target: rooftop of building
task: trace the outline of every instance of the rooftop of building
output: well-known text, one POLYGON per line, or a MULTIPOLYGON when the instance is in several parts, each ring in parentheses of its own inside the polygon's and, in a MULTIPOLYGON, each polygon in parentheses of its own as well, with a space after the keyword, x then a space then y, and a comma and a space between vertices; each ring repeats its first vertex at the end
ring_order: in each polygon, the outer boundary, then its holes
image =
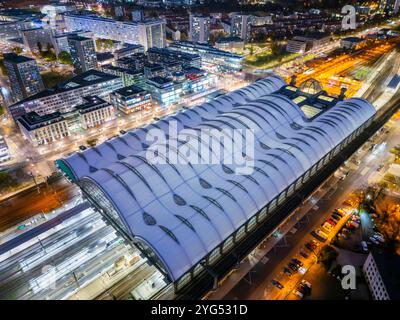
POLYGON ((56 112, 49 114, 44 115, 40 115, 33 111, 19 117, 17 121, 18 121, 28 130, 36 129, 43 126, 56 122, 63 120, 62 114, 60 112, 56 112))
POLYGON ((19 63, 23 63, 28 62, 35 61, 35 60, 29 57, 24 56, 15 54, 16 53, 8 53, 4 54, 4 59, 7 61, 18 64, 19 63))
POLYGON ((365 39, 358 37, 345 37, 347 38, 343 38, 342 41, 345 41, 355 43, 359 43, 365 41, 365 39))
POLYGON ((91 38, 86 37, 78 35, 79 34, 70 34, 72 35, 68 35, 68 40, 75 41, 91 41, 89 40, 93 41, 93 39, 91 38))
POLYGON ((31 96, 15 104, 20 104, 42 98, 67 91, 100 83, 120 79, 120 77, 112 75, 93 69, 91 69, 76 76, 54 87, 45 90, 41 92, 31 96))
POLYGON ((114 58, 114 54, 110 52, 96 52, 96 55, 98 62, 101 62, 109 60, 114 58))
POLYGON ((168 78, 164 77, 157 76, 152 78, 151 78, 146 81, 151 82, 152 82, 159 85, 165 85, 173 82, 172 81, 172 80, 168 78))
POLYGON ((84 99, 82 100, 85 102, 73 108, 81 113, 85 113, 85 112, 89 111, 95 107, 101 107, 111 105, 106 101, 97 96, 86 96, 82 98, 84 99))
POLYGON ((230 36, 228 37, 224 37, 220 38, 215 42, 217 43, 221 43, 238 42, 243 42, 243 41, 240 37, 236 36, 230 36))
POLYGON ((114 92, 119 95, 124 97, 128 97, 132 95, 135 95, 139 93, 143 93, 147 91, 145 90, 140 87, 133 85, 116 90, 114 92))
POLYGON ((282 78, 271 76, 202 104, 165 117, 144 127, 134 129, 96 147, 70 156, 60 161, 66 175, 97 192, 93 199, 108 198, 120 220, 116 220, 132 238, 145 242, 163 264, 171 280, 175 281, 194 268, 213 252, 220 251, 222 245, 257 215, 261 209, 277 199, 323 159, 329 153, 371 119, 375 113, 375 108, 364 99, 356 98, 338 102, 313 119, 307 119, 297 104, 279 90, 287 85, 282 78), (254 130, 254 151, 251 155, 250 173, 240 174, 236 170, 242 165, 225 162, 225 151, 232 148, 225 139, 219 160, 211 163, 193 163, 178 151, 177 161, 170 163, 167 155, 154 154, 154 159, 148 156, 147 149, 162 150, 156 147, 173 146, 171 141, 155 141, 150 146, 146 138, 153 127, 168 134, 169 122, 178 123, 178 133, 185 129, 202 130, 209 132, 210 137, 200 139, 194 138, 189 141, 178 141, 188 150, 206 150, 210 148, 209 138, 214 139, 224 129, 254 130), (168 158, 165 163, 156 162, 157 160, 168 158))

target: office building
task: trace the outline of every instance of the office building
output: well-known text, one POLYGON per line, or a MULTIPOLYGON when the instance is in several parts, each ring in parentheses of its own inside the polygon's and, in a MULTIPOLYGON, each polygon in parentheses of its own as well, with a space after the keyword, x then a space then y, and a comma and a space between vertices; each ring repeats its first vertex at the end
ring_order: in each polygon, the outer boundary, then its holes
POLYGON ((150 20, 139 22, 130 22, 118 21, 89 14, 77 13, 65 13, 64 15, 67 31, 83 30, 92 32, 94 37, 98 38, 109 39, 129 44, 139 44, 143 46, 145 51, 153 46, 160 47, 165 47, 166 43, 165 30, 165 20, 150 20))
POLYGON ((117 110, 125 114, 129 114, 144 110, 151 110, 153 106, 152 98, 149 92, 139 87, 133 85, 114 91, 111 95, 111 102, 117 110))
POLYGON ((363 266, 363 272, 373 300, 400 300, 400 257, 396 255, 379 252, 374 249, 369 254, 363 266))
POLYGON ((63 138, 70 136, 70 133, 67 120, 64 118, 60 112, 57 112, 50 114, 40 116, 40 115, 33 111, 23 115, 17 119, 17 123, 25 139, 29 141, 33 146, 37 146, 47 144, 58 141, 63 138))
POLYGON ((210 31, 210 26, 211 20, 209 16, 207 16, 196 14, 191 14, 189 18, 189 40, 194 42, 207 43, 209 39, 210 31))
POLYGON ((32 27, 32 22, 30 21, 0 21, 0 38, 6 40, 17 38, 21 37, 21 31, 32 27))
POLYGON ((10 81, 12 97, 15 102, 22 100, 38 93, 44 90, 44 86, 39 70, 38 66, 35 60, 24 56, 20 56, 13 53, 4 54, 4 64, 10 81))
POLYGON ((120 77, 122 79, 123 87, 134 85, 141 87, 144 87, 144 83, 145 81, 143 72, 111 65, 112 64, 108 64, 108 65, 101 66, 101 71, 105 73, 112 74, 112 75, 120 77))
POLYGON ((76 111, 77 118, 81 128, 85 130, 91 128, 99 126, 111 120, 115 119, 115 111, 113 105, 106 101, 96 96, 85 96, 83 99, 84 103, 79 105, 74 108, 75 113, 76 111))
POLYGON ((75 73, 79 74, 95 68, 97 67, 97 59, 94 40, 91 38, 87 38, 79 36, 72 36, 68 38, 68 42, 71 56, 75 71, 75 73))
MULTIPOLYGON (((371 123, 376 112, 374 107, 364 99, 356 98, 340 101, 326 95, 323 91, 310 95, 298 88, 286 85, 282 78, 271 76, 202 104, 166 117, 143 128, 134 129, 93 149, 89 149, 57 161, 57 165, 69 179, 77 183, 90 203, 101 211, 106 219, 112 221, 172 283, 175 295, 189 299, 199 298, 243 259, 260 243, 261 237, 254 237, 257 230, 273 230, 290 212, 281 205, 292 199, 312 181, 341 157, 341 152, 352 143, 371 123), (237 174, 244 163, 228 163, 224 161, 226 155, 235 151, 225 138, 224 144, 216 143, 220 156, 217 161, 198 163, 187 158, 179 151, 188 150, 209 150, 211 140, 221 141, 221 130, 251 129, 256 132, 253 143, 254 151, 243 155, 249 162, 247 174, 237 174), (149 142, 145 135, 153 128, 168 134, 170 120, 178 124, 178 134, 185 129, 201 130, 201 139, 196 135, 178 147, 175 160, 163 152, 159 141, 149 142), (317 100, 324 105, 324 110, 314 117, 306 120, 304 113, 293 100, 302 95, 310 106, 317 100), (155 159, 143 156, 149 148, 159 151, 155 159)), ((176 148, 175 140, 166 140, 166 149, 176 148)))
POLYGON ((135 53, 135 54, 128 56, 120 58, 119 59, 115 61, 115 65, 122 68, 131 69, 137 71, 143 71, 145 64, 146 60, 146 56, 142 53, 135 53))
POLYGON ((120 77, 108 74, 92 69, 77 76, 55 87, 43 91, 19 102, 13 105, 9 106, 9 111, 15 121, 21 116, 26 113, 35 112, 40 116, 56 112, 65 113, 72 111, 75 106, 81 104, 84 96, 97 96, 101 98, 109 99, 109 94, 123 86, 122 80, 120 77))
POLYGON ((149 63, 145 65, 144 70, 144 75, 146 79, 148 79, 156 77, 166 77, 167 75, 167 73, 163 65, 154 63, 149 63))
POLYGON ((174 42, 167 48, 177 51, 187 53, 196 54, 200 56, 202 61, 202 68, 210 69, 213 71, 242 71, 242 62, 244 57, 240 55, 224 51, 218 49, 206 44, 195 43, 187 41, 180 41, 178 42, 174 42))
POLYGON ((172 79, 158 76, 153 78, 147 79, 145 84, 147 90, 151 95, 153 99, 157 101, 160 106, 165 107, 178 102, 180 98, 184 93, 181 83, 175 83, 172 79))
POLYGON ((174 50, 167 48, 152 48, 147 51, 148 60, 154 63, 158 63, 170 61, 175 61, 180 63, 184 67, 194 67, 201 68, 201 56, 197 54, 191 54, 174 50))

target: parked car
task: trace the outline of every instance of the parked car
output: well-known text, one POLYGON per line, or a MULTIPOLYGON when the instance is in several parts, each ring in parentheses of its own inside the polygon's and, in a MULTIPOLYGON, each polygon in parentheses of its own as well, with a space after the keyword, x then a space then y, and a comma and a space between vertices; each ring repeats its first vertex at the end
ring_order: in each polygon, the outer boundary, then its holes
POLYGON ((301 247, 299 254, 305 258, 308 259, 309 258, 309 254, 302 248, 301 247))
POLYGON ((316 229, 318 230, 314 230, 312 233, 317 239, 323 242, 324 242, 328 239, 326 238, 329 236, 320 229, 316 229))
POLYGON ((303 267, 303 262, 302 262, 298 259, 296 258, 294 258, 290 261, 297 265, 301 267, 302 265, 303 267))
POLYGON ((371 242, 372 242, 376 245, 379 245, 381 243, 372 236, 369 238, 371 242))
POLYGON ((329 220, 325 221, 333 226, 336 226, 337 222, 332 219, 327 219, 329 220))
POLYGON ((343 233, 339 233, 338 236, 339 237, 343 238, 344 240, 348 240, 349 238, 349 236, 343 233))
POLYGON ((308 287, 309 287, 310 291, 312 287, 312 286, 310 282, 309 282, 304 279, 301 281, 301 285, 302 284, 308 287))
POLYGON ((292 276, 292 272, 286 267, 284 267, 283 270, 283 272, 289 276, 290 278, 292 276))
POLYGON ((386 242, 385 241, 384 237, 375 233, 373 236, 376 240, 382 243, 386 242))
POLYGON ((367 243, 365 241, 361 241, 361 245, 362 249, 364 252, 368 252, 369 251, 367 243))
POLYGON ((336 221, 340 221, 341 217, 335 214, 332 214, 331 217, 333 219, 336 221))
POLYGON ((294 294, 302 299, 304 297, 303 293, 298 290, 295 289, 293 292, 294 294))
POLYGON ((288 267, 295 272, 297 272, 299 268, 296 264, 292 263, 290 263, 289 262, 288 267))
POLYGON ((272 281, 271 279, 271 283, 276 287, 280 289, 282 289, 285 287, 278 281, 273 279, 272 281))
POLYGON ((333 213, 341 217, 341 218, 345 215, 343 213, 338 210, 340 209, 335 209, 333 213))
POLYGON ((306 295, 311 293, 311 288, 302 283, 299 286, 299 288, 301 288, 303 293, 306 294, 306 295))

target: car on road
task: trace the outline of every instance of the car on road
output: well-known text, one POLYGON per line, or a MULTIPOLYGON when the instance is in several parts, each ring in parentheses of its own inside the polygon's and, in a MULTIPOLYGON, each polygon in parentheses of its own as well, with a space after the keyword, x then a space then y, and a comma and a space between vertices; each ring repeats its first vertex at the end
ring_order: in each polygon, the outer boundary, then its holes
POLYGON ((375 233, 373 236, 376 240, 382 243, 386 242, 385 241, 384 237, 382 235, 375 233))
POLYGON ((365 252, 369 252, 368 246, 366 242, 367 241, 361 241, 361 246, 363 251, 365 252))
POLYGON ((369 238, 371 242, 372 242, 376 245, 379 245, 381 243, 372 236, 369 238))
POLYGON ((332 213, 331 218, 337 221, 340 221, 341 217, 335 214, 333 214, 332 213))
POLYGON ((271 279, 271 282, 273 285, 279 289, 283 289, 285 287, 278 281, 273 279, 272 281, 271 279))

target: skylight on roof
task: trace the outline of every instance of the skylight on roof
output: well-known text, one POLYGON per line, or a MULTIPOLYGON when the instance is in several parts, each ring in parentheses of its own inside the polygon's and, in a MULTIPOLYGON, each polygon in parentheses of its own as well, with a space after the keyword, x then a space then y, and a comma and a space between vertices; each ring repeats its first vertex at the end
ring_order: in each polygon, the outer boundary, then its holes
POLYGON ((101 79, 102 78, 96 75, 90 75, 86 77, 85 76, 84 80, 89 82, 92 81, 93 81, 101 79))
POLYGON ((65 86, 65 88, 72 88, 77 87, 80 85, 76 83, 71 81, 72 82, 68 82, 65 86))
POLYGON ((298 96, 292 100, 294 103, 298 104, 302 102, 307 99, 305 96, 298 96))
POLYGON ((328 96, 322 95, 318 96, 319 99, 329 102, 331 102, 335 99, 333 98, 328 96))
POLYGON ((312 106, 308 105, 304 105, 300 107, 300 108, 306 116, 308 118, 312 118, 321 112, 321 110, 312 106))

